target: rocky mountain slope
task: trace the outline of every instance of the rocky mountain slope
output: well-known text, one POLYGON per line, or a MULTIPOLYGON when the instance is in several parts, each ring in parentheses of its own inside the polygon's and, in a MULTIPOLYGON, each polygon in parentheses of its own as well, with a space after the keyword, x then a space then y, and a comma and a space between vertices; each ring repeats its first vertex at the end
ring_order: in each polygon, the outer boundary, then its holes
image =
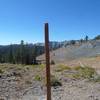
MULTIPOLYGON (((69 45, 65 47, 66 46, 61 47, 61 48, 51 51, 50 54, 51 60, 55 60, 53 61, 57 63, 62 63, 68 61, 77 59, 82 58, 88 57, 99 56, 100 54, 100 40, 92 40, 81 44, 69 45)), ((44 56, 45 58, 44 54, 38 57, 36 58, 40 60, 46 59, 44 58, 44 56)))

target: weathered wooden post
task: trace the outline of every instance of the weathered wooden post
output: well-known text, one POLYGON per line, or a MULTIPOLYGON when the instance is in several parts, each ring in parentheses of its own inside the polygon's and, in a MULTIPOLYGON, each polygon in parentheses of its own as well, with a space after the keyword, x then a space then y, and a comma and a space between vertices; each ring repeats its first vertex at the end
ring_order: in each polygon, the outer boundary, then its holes
POLYGON ((51 81, 50 76, 50 59, 49 46, 49 27, 48 23, 45 23, 45 51, 46 65, 46 71, 47 85, 47 100, 51 100, 51 82, 50 79, 51 81))

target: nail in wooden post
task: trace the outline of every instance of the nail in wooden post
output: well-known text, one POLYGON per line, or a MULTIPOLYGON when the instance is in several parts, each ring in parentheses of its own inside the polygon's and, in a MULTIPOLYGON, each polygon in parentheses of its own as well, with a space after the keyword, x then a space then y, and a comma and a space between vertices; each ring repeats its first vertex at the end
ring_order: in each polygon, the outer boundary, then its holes
POLYGON ((46 71, 47 85, 47 100, 51 100, 51 87, 50 74, 50 60, 49 47, 49 27, 48 23, 45 23, 45 51, 46 65, 46 71))

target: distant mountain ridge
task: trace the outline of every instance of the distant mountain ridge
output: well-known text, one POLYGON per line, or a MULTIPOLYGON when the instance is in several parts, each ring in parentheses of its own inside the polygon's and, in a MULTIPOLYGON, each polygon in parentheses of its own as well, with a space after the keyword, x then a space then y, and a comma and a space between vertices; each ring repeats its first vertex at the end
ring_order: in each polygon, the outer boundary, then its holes
MULTIPOLYGON (((60 42, 54 41, 51 41, 49 42, 50 50, 52 53, 51 58, 56 61, 57 59, 58 61, 56 62, 60 62, 60 60, 64 61, 65 60, 76 59, 82 57, 96 56, 94 55, 99 54, 100 54, 100 36, 98 36, 93 39, 89 40, 87 35, 85 39, 76 40, 64 41, 60 42)), ((24 64, 32 64, 36 62, 36 57, 40 56, 40 58, 43 57, 39 55, 43 55, 45 50, 44 51, 45 46, 44 43, 39 43, 31 44, 33 43, 29 44, 27 43, 25 44, 23 40, 22 40, 20 44, 3 45, 0 46, 0 62, 3 63, 14 63, 21 64, 19 63, 24 64)))

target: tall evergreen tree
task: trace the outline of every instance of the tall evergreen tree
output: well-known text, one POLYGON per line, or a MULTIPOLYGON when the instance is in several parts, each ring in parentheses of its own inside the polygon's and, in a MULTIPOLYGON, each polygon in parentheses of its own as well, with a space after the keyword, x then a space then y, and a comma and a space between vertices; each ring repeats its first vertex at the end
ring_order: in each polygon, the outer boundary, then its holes
POLYGON ((9 52, 8 59, 9 57, 8 62, 13 63, 14 63, 13 54, 13 47, 11 43, 9 50, 9 52))
POLYGON ((86 34, 85 40, 86 42, 90 39, 89 38, 86 34))
POLYGON ((24 49, 25 51, 24 46, 24 42, 25 41, 21 40, 20 49, 20 56, 21 60, 20 60, 22 65, 23 64, 24 64, 25 59, 24 58, 24 49))

